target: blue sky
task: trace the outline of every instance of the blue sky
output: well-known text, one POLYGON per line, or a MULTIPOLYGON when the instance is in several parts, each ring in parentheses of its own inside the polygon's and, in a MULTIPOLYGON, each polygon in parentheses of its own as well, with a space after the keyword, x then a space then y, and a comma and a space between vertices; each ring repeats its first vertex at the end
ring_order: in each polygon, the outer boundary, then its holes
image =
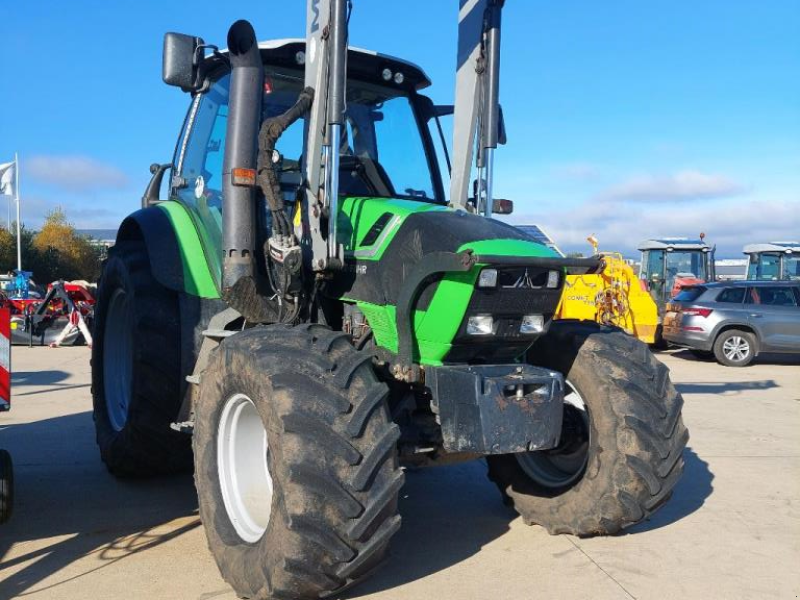
MULTIPOLYGON (((725 256, 736 256, 745 242, 800 238, 800 0, 606 1, 539 2, 508 0, 505 11, 501 91, 510 143, 498 151, 496 194, 516 200, 515 222, 540 222, 565 249, 586 249, 585 236, 597 234, 603 248, 633 253, 639 239, 659 235, 693 236, 704 230, 725 256)), ((172 30, 195 34, 223 46, 228 25, 237 18, 249 18, 262 39, 303 36, 306 3, 302 0, 221 2, 147 1, 96 2, 44 0, 1 4, 0 11, 0 163, 19 152, 22 158, 23 221, 34 228, 49 208, 61 204, 77 227, 112 227, 138 206, 151 162, 169 160, 189 98, 159 81, 162 33, 172 30)), ((430 94, 438 103, 453 101, 457 0, 356 0, 350 29, 352 44, 400 56, 422 65, 434 81, 430 94)))

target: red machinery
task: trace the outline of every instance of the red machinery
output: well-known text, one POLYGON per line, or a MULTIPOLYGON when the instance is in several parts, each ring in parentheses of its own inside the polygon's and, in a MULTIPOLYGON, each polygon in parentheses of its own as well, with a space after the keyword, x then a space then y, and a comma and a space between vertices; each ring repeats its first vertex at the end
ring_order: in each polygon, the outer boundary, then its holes
POLYGON ((84 343, 91 344, 90 325, 93 315, 95 300, 88 283, 56 281, 49 285, 45 298, 20 298, 3 295, 0 299, 0 306, 7 306, 11 314, 10 330, 12 344, 69 345, 84 343))

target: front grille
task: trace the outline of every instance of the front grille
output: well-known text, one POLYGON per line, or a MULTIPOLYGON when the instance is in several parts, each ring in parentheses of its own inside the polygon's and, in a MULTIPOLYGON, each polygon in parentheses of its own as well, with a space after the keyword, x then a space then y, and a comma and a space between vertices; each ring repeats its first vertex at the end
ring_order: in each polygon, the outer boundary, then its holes
POLYGON ((500 288, 490 289, 475 288, 467 311, 469 315, 480 314, 490 314, 498 316, 505 315, 513 315, 521 317, 528 314, 553 314, 558 304, 561 294, 561 289, 554 289, 542 288, 538 289, 520 288, 500 288))

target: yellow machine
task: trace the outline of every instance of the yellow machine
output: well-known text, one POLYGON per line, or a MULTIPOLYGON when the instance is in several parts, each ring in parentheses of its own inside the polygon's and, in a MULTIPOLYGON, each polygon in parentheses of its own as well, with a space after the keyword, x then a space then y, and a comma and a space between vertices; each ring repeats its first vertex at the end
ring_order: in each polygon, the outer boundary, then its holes
POLYGON ((619 253, 609 252, 598 252, 598 241, 591 235, 588 240, 592 245, 594 252, 604 258, 605 268, 599 274, 573 275, 567 276, 563 295, 555 317, 561 319, 574 319, 595 321, 602 324, 617 326, 646 343, 651 344, 655 343, 655 336, 658 323, 658 312, 656 304, 646 289, 642 285, 636 274, 619 253))

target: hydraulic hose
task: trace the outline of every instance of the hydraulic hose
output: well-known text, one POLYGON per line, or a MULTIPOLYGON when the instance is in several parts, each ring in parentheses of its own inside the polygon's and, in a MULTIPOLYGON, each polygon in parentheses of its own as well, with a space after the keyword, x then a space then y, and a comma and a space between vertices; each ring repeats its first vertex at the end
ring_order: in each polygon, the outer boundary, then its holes
POLYGON ((276 143, 284 132, 310 110, 314 96, 314 88, 308 87, 301 92, 296 103, 289 109, 281 115, 265 120, 261 126, 258 139, 257 182, 264 195, 273 217, 274 233, 280 237, 292 235, 292 229, 284 210, 285 206, 280 188, 280 183, 272 159, 276 143))

